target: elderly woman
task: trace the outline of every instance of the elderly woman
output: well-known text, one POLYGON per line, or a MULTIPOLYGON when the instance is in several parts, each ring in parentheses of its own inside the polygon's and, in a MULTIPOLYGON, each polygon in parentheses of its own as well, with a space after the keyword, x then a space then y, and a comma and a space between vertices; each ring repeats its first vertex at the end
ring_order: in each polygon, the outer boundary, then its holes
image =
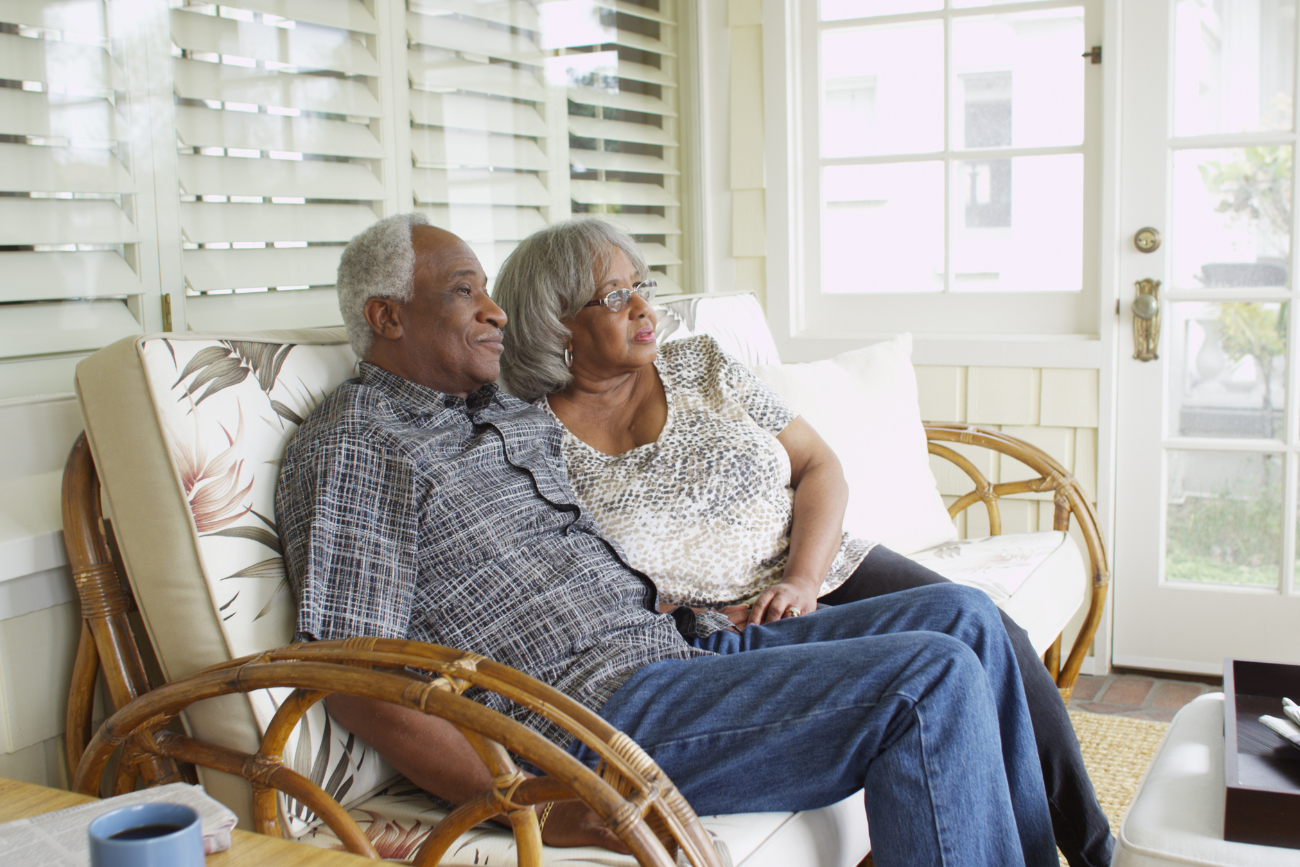
MULTIPOLYGON (((549 226, 524 241, 504 263, 495 283, 494 298, 510 319, 500 369, 508 390, 539 405, 564 427, 563 449, 572 486, 605 535, 622 545, 632 565, 653 579, 666 603, 722 609, 738 628, 815 612, 818 603, 836 605, 948 580, 884 547, 841 533, 848 489, 837 457, 816 432, 742 364, 725 354, 711 337, 701 336, 657 346, 652 304, 654 282, 634 241, 619 229, 595 218, 549 226)), ((1113 839, 1089 781, 1064 704, 1023 629, 1002 615, 1017 655, 1044 773, 1056 839, 1071 865, 1109 865, 1113 839)))

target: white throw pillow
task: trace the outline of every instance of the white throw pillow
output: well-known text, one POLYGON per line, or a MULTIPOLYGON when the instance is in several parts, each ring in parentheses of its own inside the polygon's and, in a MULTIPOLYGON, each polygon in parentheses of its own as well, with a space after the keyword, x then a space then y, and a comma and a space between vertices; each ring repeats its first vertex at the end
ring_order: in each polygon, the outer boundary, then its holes
POLYGON ((916 381, 910 359, 912 344, 910 333, 823 361, 803 364, 754 365, 752 370, 818 431, 840 458, 851 491, 843 528, 852 535, 882 543, 901 554, 910 554, 957 538, 957 531, 945 508, 928 461, 927 443, 920 417, 916 381))

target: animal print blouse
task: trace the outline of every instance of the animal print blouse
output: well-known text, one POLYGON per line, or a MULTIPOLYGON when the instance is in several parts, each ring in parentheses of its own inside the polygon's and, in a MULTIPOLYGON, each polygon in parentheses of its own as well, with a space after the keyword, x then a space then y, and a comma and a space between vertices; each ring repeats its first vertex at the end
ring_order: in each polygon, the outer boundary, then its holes
MULTIPOLYGON (((724 353, 712 337, 700 336, 663 344, 655 364, 667 392, 667 421, 657 440, 613 457, 597 451, 565 429, 562 447, 572 487, 603 533, 623 548, 630 563, 654 580, 665 603, 712 607, 752 601, 761 591, 782 579, 787 558, 793 499, 790 458, 775 436, 797 416, 781 398, 738 361, 724 353)), ((846 535, 819 596, 836 589, 856 568, 874 544, 846 535)), ((538 403, 558 421, 545 397, 538 403)))

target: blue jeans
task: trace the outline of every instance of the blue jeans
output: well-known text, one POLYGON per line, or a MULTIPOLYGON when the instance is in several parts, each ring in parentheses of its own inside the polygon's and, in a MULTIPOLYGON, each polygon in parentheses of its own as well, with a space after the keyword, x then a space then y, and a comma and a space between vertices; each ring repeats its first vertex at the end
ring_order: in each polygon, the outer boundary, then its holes
MULTIPOLYGON (((656 662, 636 672, 602 708, 601 715, 647 750, 700 814, 809 810, 832 804, 864 788, 875 862, 879 865, 1055 865, 1057 860, 1039 762, 1016 661, 996 609, 983 592, 955 585, 916 588, 735 632, 721 632, 695 643, 719 656, 656 662)), ((592 765, 594 756, 579 748, 577 757, 592 765)))

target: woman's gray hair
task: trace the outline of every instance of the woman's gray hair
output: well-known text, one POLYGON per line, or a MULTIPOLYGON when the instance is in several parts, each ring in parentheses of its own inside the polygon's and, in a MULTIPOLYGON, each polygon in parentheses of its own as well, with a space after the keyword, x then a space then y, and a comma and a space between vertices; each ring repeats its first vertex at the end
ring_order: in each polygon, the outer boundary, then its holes
POLYGON ((409 301, 414 291, 413 277, 416 259, 411 236, 414 226, 431 224, 423 213, 409 213, 391 216, 379 221, 357 235, 349 242, 340 259, 336 281, 340 309, 350 344, 360 359, 366 360, 375 336, 364 315, 365 304, 371 297, 393 298, 403 302, 409 301))
POLYGON ((623 230, 598 218, 584 218, 548 226, 523 241, 503 263, 494 283, 493 299, 507 314, 506 340, 501 360, 501 379, 509 392, 528 402, 563 389, 573 378, 562 357, 571 335, 561 321, 573 318, 595 294, 598 279, 603 280, 610 270, 615 249, 624 251, 640 279, 646 275, 647 265, 635 241, 623 230))

